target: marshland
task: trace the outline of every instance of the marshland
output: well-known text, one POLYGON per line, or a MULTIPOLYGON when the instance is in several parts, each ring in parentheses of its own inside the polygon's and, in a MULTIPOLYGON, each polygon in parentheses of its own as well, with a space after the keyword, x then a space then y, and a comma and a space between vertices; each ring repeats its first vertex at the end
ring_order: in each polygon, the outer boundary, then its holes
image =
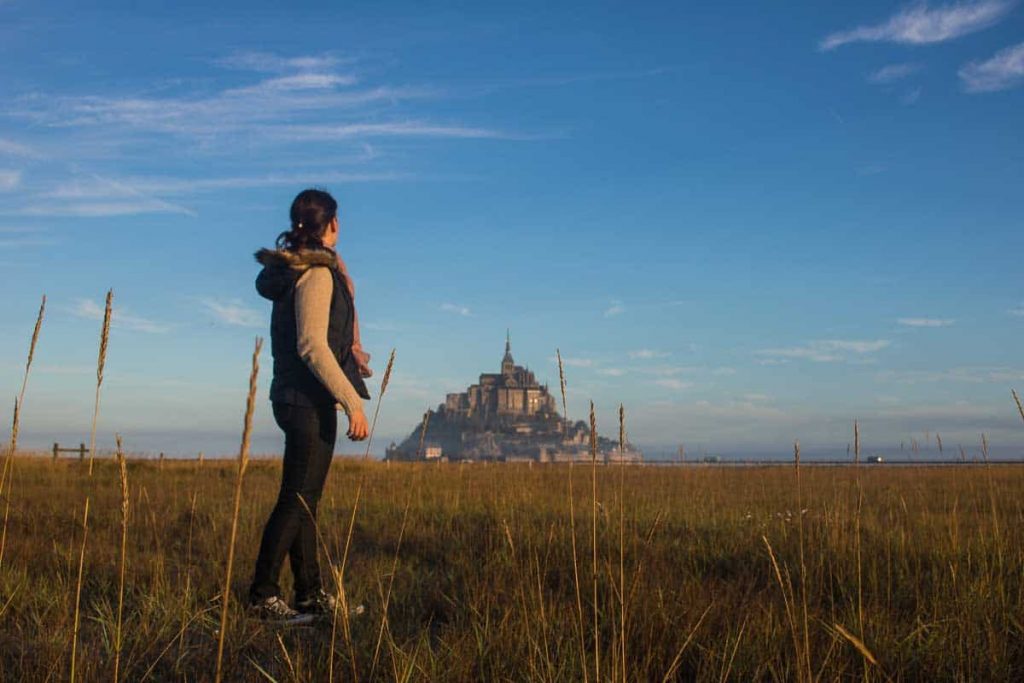
MULTIPOLYGON (((241 607, 262 521, 276 494, 279 464, 259 459, 250 461, 243 485, 223 659, 224 680, 324 681, 332 680, 1014 680, 1024 667, 1022 467, 772 467, 756 468, 382 463, 338 458, 333 466, 319 513, 324 555, 338 571, 349 547, 340 582, 349 606, 365 605, 365 613, 311 628, 277 629, 246 617, 241 607)), ((66 680, 69 676, 80 560, 81 582, 75 675, 78 680, 111 680, 114 672, 121 550, 121 491, 118 463, 99 459, 90 478, 86 462, 17 457, 10 518, 0 578, 0 666, 4 680, 66 680), (88 528, 82 525, 86 498, 89 502, 88 528)), ((238 463, 211 460, 154 462, 130 459, 120 680, 213 680, 238 463)))

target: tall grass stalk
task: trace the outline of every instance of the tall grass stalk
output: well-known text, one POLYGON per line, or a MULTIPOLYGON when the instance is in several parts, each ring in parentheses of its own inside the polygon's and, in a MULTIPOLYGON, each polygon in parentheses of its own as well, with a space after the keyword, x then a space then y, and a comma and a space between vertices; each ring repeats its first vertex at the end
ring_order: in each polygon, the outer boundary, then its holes
POLYGON ((1024 406, 1021 401, 1021 400, 1016 391, 1012 389, 1011 392, 1019 412, 1021 416, 1022 420, 1024 420, 1024 406))
POLYGON ((215 683, 221 682, 223 651, 226 634, 231 588, 231 581, 243 480, 248 465, 250 441, 259 367, 259 357, 264 340, 257 336, 252 357, 252 361, 243 427, 243 431, 238 460, 234 497, 233 510, 228 548, 228 555, 222 594, 221 615, 215 673, 215 683))
POLYGON ((856 419, 854 422, 854 446, 855 464, 859 465, 860 461, 860 436, 859 423, 856 419))
POLYGON ((427 410, 423 416, 421 424, 421 430, 417 453, 417 458, 422 459, 424 456, 425 435, 427 431, 430 419, 431 411, 427 410))
MULTIPOLYGON (((568 473, 568 490, 574 585, 578 622, 577 622, 580 645, 579 650, 584 683, 588 681, 589 677, 585 641, 585 629, 580 586, 575 515, 573 482, 574 466, 574 456, 570 454, 568 473)), ((560 350, 556 348, 556 353, 559 369, 560 386, 563 409, 563 441, 565 440, 568 417, 567 413, 566 390, 566 382, 563 362, 560 354, 560 350)))
POLYGON ((84 562, 88 532, 89 498, 85 497, 82 527, 83 533, 79 559, 74 606, 73 627, 73 632, 70 665, 69 682, 74 683, 76 674, 76 665, 77 647, 80 625, 80 611, 81 589, 83 580, 84 562))
MULTIPOLYGON (((361 472, 354 499, 340 565, 335 571, 337 594, 336 600, 343 603, 343 632, 349 652, 352 669, 353 680, 357 680, 356 665, 351 639, 349 617, 347 605, 347 596, 344 586, 344 574, 347 564, 355 522, 366 475, 366 467, 361 472)), ((392 348, 384 373, 367 440, 367 446, 363 457, 364 461, 368 460, 372 439, 377 421, 382 400, 389 384, 394 363, 396 350, 392 348)), ((333 682, 333 662, 337 621, 337 609, 332 616, 331 657, 329 668, 329 679, 333 682)))
POLYGON ((388 582, 388 587, 383 600, 381 621, 374 651, 369 680, 373 680, 385 631, 388 627, 388 610, 401 547, 405 532, 412 499, 412 477, 410 481, 405 508, 393 559, 391 570, 388 582))
POLYGON ((112 289, 107 291, 103 323, 101 329, 100 343, 97 362, 96 384, 90 441, 90 457, 88 474, 92 476, 95 451, 96 433, 100 402, 100 392, 103 378, 109 339, 109 335, 112 313, 112 303, 113 293, 112 289))
POLYGON ((592 470, 592 577, 593 599, 593 633, 594 651, 595 681, 599 681, 601 677, 600 670, 599 607, 598 594, 598 541, 597 537, 598 523, 597 478, 597 442, 596 419, 594 404, 591 399, 589 416, 590 426, 590 450, 592 470))
POLYGON ((122 622, 126 562, 129 504, 129 490, 126 460, 121 435, 115 434, 116 456, 119 472, 121 499, 121 536, 119 570, 118 602, 115 637, 114 683, 119 681, 120 663, 123 643, 122 622))
POLYGON ((6 539, 10 508, 10 501, 13 482, 13 458, 16 452, 20 423, 20 417, 23 406, 27 383, 45 311, 46 297, 44 293, 41 303, 32 335, 21 388, 18 396, 15 402, 10 440, 0 477, 0 497, 4 497, 4 512, 2 528, 0 532, 0 567, 2 567, 6 543, 6 539))
POLYGON ((626 436, 625 427, 625 415, 624 406, 620 402, 619 411, 619 453, 620 457, 619 470, 619 583, 620 609, 620 655, 622 679, 623 683, 627 680, 626 649, 626 619, 624 549, 624 511, 625 501, 624 497, 625 449, 626 436))
MULTIPOLYGON (((804 518, 802 504, 802 493, 800 463, 800 447, 798 439, 794 444, 794 455, 796 466, 796 479, 798 530, 798 541, 799 551, 801 598, 803 626, 803 662, 807 681, 812 681, 813 677, 810 658, 807 580, 807 570, 805 561, 804 542, 804 518)), ((859 429, 857 429, 857 450, 859 454, 859 429)))

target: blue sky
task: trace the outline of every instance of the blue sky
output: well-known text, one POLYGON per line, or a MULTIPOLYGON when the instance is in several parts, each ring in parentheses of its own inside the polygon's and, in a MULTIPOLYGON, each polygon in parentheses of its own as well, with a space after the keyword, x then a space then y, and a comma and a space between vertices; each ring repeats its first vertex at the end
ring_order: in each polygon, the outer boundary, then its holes
MULTIPOLYGON (((289 3, 92 3, 0 2, 0 315, 0 385, 16 395, 39 296, 48 295, 47 315, 25 405, 22 444, 87 439, 102 296, 113 286, 116 312, 101 411, 100 444, 108 447, 116 430, 137 450, 230 452, 237 445, 252 340, 266 332, 270 309, 253 290, 254 252, 286 228, 289 200, 309 184, 328 188, 341 202, 341 249, 355 278, 364 339, 379 375, 392 346, 398 357, 375 441, 380 446, 407 433, 427 408, 499 366, 508 327, 515 357, 557 388, 556 347, 567 359, 570 414, 582 419, 592 398, 610 435, 619 401, 626 405, 632 439, 656 454, 682 443, 714 453, 784 452, 795 437, 813 448, 846 448, 853 418, 861 419, 866 443, 881 449, 939 432, 945 442, 974 448, 984 430, 996 449, 1019 453, 1024 437, 1009 389, 1024 390, 1024 295, 1021 272, 1024 160, 1024 7, 1006 1, 917 5, 880 2, 821 4, 539 3, 289 3)), ((265 354, 256 450, 275 451, 280 442, 265 400, 270 358, 265 354)))

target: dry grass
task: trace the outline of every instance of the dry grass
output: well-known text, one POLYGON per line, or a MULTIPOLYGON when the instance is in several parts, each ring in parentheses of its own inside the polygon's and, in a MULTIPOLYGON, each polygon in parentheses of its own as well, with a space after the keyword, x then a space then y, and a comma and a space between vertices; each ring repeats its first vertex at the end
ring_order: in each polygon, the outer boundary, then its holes
MULTIPOLYGON (((245 618, 240 602, 249 577, 232 578, 222 666, 224 680, 262 680, 257 665, 278 680, 327 680, 330 665, 346 680, 370 680, 374 651, 382 638, 375 680, 394 680, 396 670, 410 680, 544 680, 621 679, 623 636, 629 680, 798 680, 810 669, 816 680, 878 679, 929 680, 1012 680, 1024 665, 1024 585, 1024 466, 883 467, 800 467, 800 510, 793 467, 730 468, 699 466, 596 467, 598 491, 622 488, 622 498, 601 500, 597 518, 597 601, 590 586, 577 596, 566 478, 590 488, 592 473, 575 466, 384 464, 358 459, 335 461, 318 511, 325 547, 334 558, 351 541, 345 579, 348 602, 367 604, 367 616, 352 619, 349 644, 331 654, 331 626, 282 632, 290 667, 272 629, 245 618), (358 481, 365 481, 352 538, 345 538, 358 481), (621 629, 621 566, 626 572, 627 629, 621 629), (595 670, 594 612, 602 665, 595 670), (588 618, 581 643, 578 603, 588 618), (837 625, 859 640, 876 664, 837 625)), ((0 580, 0 679, 67 679, 78 571, 82 566, 76 680, 113 678, 121 522, 118 466, 100 459, 93 478, 79 462, 19 457, 19 503, 12 507, 11 532, 18 541, 0 580), (83 556, 83 510, 65 503, 89 497, 88 550, 83 556)), ((161 473, 154 462, 128 461, 133 513, 128 531, 121 680, 212 679, 220 634, 219 611, 237 471, 234 463, 209 460, 201 473, 192 462, 167 461, 161 473)), ((281 464, 251 460, 242 485, 234 562, 250 568, 258 549, 261 525, 277 495, 281 464)), ((593 539, 593 516, 577 517, 575 533, 593 539)))
POLYGON ((222 677, 222 663, 225 638, 227 633, 232 574, 244 476, 249 462, 249 450, 259 368, 259 357, 264 339, 257 337, 252 356, 251 370, 243 424, 242 440, 238 457, 234 495, 234 504, 232 513, 223 591, 221 595, 221 615, 215 671, 215 681, 219 682, 222 677))
POLYGON ((101 328, 100 342, 97 361, 96 384, 90 440, 89 461, 89 475, 92 475, 95 450, 96 434, 100 403, 100 393, 104 375, 112 314, 112 305, 113 291, 109 289, 106 296, 104 316, 101 328))
POLYGON ((123 448, 122 438, 118 433, 115 437, 116 445, 116 460, 118 467, 121 497, 121 534, 118 591, 118 602, 115 635, 115 651, 113 679, 115 683, 119 680, 120 664, 123 642, 122 637, 124 592, 127 554, 128 520, 130 500, 126 458, 123 448))
POLYGON ((13 455, 17 449, 21 410, 23 406, 29 376, 45 312, 46 298, 44 293, 32 335, 21 388, 18 396, 15 402, 9 446, 6 452, 2 469, 0 473, 0 496, 4 501, 4 511, 2 527, 0 531, 0 567, 2 567, 6 546, 8 523, 10 510, 11 494, 13 483, 13 455))

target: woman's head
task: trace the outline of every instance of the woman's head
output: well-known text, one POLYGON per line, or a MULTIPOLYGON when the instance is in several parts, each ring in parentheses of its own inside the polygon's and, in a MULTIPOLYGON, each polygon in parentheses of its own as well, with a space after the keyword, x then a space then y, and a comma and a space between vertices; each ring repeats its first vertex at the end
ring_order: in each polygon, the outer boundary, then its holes
POLYGON ((334 247, 337 241, 338 228, 337 221, 337 202, 328 192, 316 189, 306 189, 299 193, 292 202, 290 212, 291 228, 278 236, 277 243, 279 248, 298 249, 321 247, 334 247))

